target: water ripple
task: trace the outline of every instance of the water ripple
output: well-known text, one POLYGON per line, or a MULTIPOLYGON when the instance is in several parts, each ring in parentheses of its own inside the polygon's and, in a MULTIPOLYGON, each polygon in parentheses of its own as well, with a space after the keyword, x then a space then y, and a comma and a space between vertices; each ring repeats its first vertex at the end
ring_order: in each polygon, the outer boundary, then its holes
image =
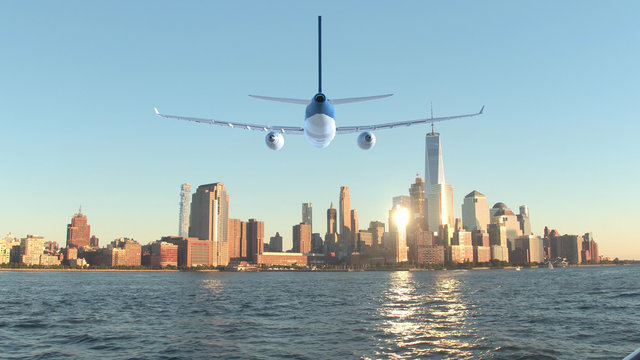
POLYGON ((640 328, 640 290, 640 266, 604 268, 535 269, 519 272, 503 270, 448 272, 274 273, 125 273, 5 272, 0 277, 0 345, 4 359, 75 359, 98 358, 125 359, 354 359, 569 359, 582 358, 599 359, 622 358, 637 346, 637 332, 619 330, 640 328))

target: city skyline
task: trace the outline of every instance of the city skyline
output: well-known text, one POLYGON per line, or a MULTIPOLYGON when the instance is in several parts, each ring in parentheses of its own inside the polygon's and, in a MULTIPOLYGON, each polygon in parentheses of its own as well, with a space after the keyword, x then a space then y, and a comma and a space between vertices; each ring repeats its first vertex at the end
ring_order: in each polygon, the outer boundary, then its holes
POLYGON ((527 204, 531 210, 533 232, 539 235, 546 224, 564 234, 593 233, 603 255, 640 259, 633 219, 639 190, 633 183, 640 171, 626 162, 640 151, 634 137, 640 116, 634 105, 640 76, 634 64, 640 53, 635 41, 640 33, 633 15, 640 10, 635 2, 581 4, 579 13, 571 3, 555 3, 429 4, 417 2, 344 8, 338 3, 296 5, 295 12, 272 13, 268 4, 253 4, 239 17, 240 4, 157 5, 151 10, 141 4, 114 4, 36 4, 20 3, 0 4, 0 27, 7 37, 7 52, 14 55, 0 60, 8 75, 0 88, 6 102, 0 110, 7 145, 2 163, 9 172, 1 194, 6 205, 0 212, 0 233, 22 237, 31 233, 64 244, 63 226, 80 202, 90 218, 92 232, 105 241, 127 236, 144 244, 176 232, 176 190, 181 183, 204 184, 222 181, 233 196, 229 217, 265 221, 265 238, 281 233, 285 244, 291 244, 291 227, 300 220, 300 203, 314 203, 320 214, 339 201, 335 189, 349 185, 352 209, 357 209, 361 227, 373 220, 386 221, 393 196, 405 195, 417 171, 424 175, 424 135, 430 130, 428 125, 377 133, 377 147, 367 152, 358 149, 353 136, 335 140, 331 147, 322 151, 308 148, 302 139, 287 137, 287 146, 276 155, 265 149, 263 135, 248 136, 231 131, 157 119, 151 109, 158 103, 189 114, 232 120, 257 119, 294 125, 301 122, 296 106, 260 103, 245 96, 253 92, 295 97, 307 94, 315 80, 315 17, 323 14, 326 59, 324 86, 339 98, 357 94, 395 92, 393 97, 364 105, 352 104, 340 109, 340 125, 425 117, 433 100, 435 116, 476 110, 476 105, 487 104, 483 117, 435 125, 441 135, 447 182, 455 188, 453 207, 459 219, 464 196, 474 190, 486 195, 489 206, 502 201, 512 210, 527 204), (166 26, 174 16, 195 17, 193 24, 169 30, 166 26), (566 18, 572 19, 573 28, 566 28, 566 18), (59 170, 73 165, 74 173, 59 170))

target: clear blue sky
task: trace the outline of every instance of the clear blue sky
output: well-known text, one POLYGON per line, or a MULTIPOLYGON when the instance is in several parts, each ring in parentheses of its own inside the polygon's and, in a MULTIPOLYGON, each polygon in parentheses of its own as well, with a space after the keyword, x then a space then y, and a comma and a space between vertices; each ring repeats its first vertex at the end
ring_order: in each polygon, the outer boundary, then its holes
POLYGON ((80 204, 102 244, 124 235, 144 243, 177 233, 179 185, 224 182, 230 194, 230 216, 243 219, 256 218, 265 221, 266 239, 279 231, 290 246, 292 225, 301 221, 301 202, 314 203, 314 232, 325 233, 325 211, 332 201, 337 205, 340 185, 351 187, 352 207, 359 211, 361 228, 373 219, 386 222, 392 196, 406 194, 417 172, 424 173, 424 137, 428 126, 377 132, 377 147, 367 152, 357 148, 354 134, 336 138, 328 149, 313 149, 302 137, 288 136, 283 150, 275 153, 264 146, 264 134, 157 118, 153 106, 167 113, 281 125, 300 125, 305 107, 254 100, 246 94, 310 98, 317 88, 316 15, 323 15, 324 92, 331 98, 396 93, 392 98, 336 107, 338 126, 413 119, 427 116, 429 101, 433 101, 435 116, 474 112, 486 104, 484 116, 438 124, 436 128, 442 135, 446 180, 454 187, 457 218, 464 195, 475 189, 485 194, 491 204, 502 201, 515 211, 522 204, 529 205, 536 234, 546 225, 565 233, 593 232, 603 255, 639 259, 638 208, 640 89, 640 3, 636 1, 445 1, 361 2, 237 1, 136 1, 4 1, 0 3, 0 131, 2 135, 0 233, 35 234, 65 244, 66 225, 80 204))

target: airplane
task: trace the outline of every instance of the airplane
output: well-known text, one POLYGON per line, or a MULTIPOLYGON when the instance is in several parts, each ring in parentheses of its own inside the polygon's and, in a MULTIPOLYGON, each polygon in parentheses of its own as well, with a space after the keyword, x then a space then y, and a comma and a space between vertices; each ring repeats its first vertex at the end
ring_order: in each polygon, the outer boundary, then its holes
POLYGON ((322 91, 322 61, 321 16, 318 16, 318 91, 310 100, 249 95, 254 98, 272 101, 306 105, 305 118, 303 126, 276 126, 248 123, 222 121, 218 120, 162 114, 154 107, 156 115, 165 118, 175 119, 228 127, 266 132, 265 143, 271 150, 280 150, 284 145, 284 134, 298 135, 303 134, 309 143, 313 146, 321 149, 327 147, 337 134, 341 134, 361 132, 357 138, 357 145, 362 149, 367 150, 372 148, 376 142, 376 138, 372 131, 425 123, 432 123, 453 119, 477 116, 483 113, 484 105, 478 113, 433 118, 433 113, 430 118, 376 124, 372 125, 336 126, 334 106, 343 104, 367 101, 389 97, 394 94, 388 94, 373 96, 336 99, 329 99, 322 91))

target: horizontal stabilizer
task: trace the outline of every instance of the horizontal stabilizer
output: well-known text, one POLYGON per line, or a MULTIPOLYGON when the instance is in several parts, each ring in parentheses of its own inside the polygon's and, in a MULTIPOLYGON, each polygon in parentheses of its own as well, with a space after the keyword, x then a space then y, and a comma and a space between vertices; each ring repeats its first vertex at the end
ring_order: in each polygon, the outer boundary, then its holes
POLYGON ((263 96, 255 95, 248 95, 251 97, 266 100, 278 102, 290 103, 306 105, 310 104, 310 100, 286 98, 272 97, 263 96))
POLYGON ((329 101, 332 105, 336 105, 350 103, 367 101, 379 99, 389 97, 393 95, 394 94, 385 94, 383 95, 374 96, 362 97, 352 98, 334 99, 330 99, 329 101))

